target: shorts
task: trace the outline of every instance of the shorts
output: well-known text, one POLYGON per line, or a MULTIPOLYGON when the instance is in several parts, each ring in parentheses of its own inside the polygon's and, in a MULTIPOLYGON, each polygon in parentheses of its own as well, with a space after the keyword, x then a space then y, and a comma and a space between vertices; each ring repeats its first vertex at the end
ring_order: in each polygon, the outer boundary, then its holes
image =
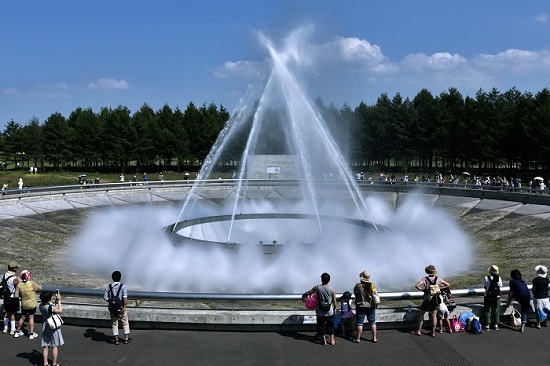
POLYGON ((376 322, 376 308, 377 307, 373 306, 371 308, 367 308, 357 307, 356 310, 356 325, 359 326, 363 326, 366 317, 370 325, 374 325, 376 322))
POLYGON ((19 299, 11 298, 6 298, 8 299, 4 299, 4 311, 8 313, 15 313, 19 311, 19 299))
POLYGON ((426 299, 424 299, 420 307, 420 309, 426 312, 432 312, 436 310, 437 310, 438 304, 437 305, 435 301, 430 301, 426 299))
POLYGON ((21 314, 24 315, 34 315, 36 312, 36 307, 28 309, 21 309, 21 314))
POLYGON ((448 309, 438 309, 437 311, 437 315, 439 318, 446 319, 450 316, 450 313, 448 309))

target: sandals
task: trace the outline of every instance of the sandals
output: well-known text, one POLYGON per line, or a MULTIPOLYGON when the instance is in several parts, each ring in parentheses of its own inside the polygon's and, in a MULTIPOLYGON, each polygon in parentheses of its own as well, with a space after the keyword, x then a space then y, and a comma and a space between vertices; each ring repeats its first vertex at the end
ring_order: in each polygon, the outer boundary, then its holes
POLYGON ((356 343, 360 343, 360 340, 356 339, 352 339, 352 342, 356 343))
POLYGON ((409 333, 412 335, 421 336, 422 334, 420 331, 414 330, 409 333))
POLYGON ((126 345, 130 343, 132 339, 130 338, 126 339, 123 341, 123 345, 124 344, 126 345))

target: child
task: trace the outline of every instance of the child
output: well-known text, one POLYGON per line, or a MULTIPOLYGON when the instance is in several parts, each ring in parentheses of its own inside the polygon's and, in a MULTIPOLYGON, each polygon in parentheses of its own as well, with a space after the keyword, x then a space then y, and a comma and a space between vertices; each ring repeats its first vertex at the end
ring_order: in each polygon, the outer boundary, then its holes
POLYGON ((445 320, 448 329, 447 332, 452 334, 453 330, 449 319, 450 313, 447 306, 442 299, 441 302, 438 306, 437 311, 437 315, 439 326, 439 333, 443 333, 443 320, 445 320))
POLYGON ((15 297, 21 299, 22 306, 21 307, 21 316, 18 322, 17 330, 13 336, 17 338, 23 335, 22 326, 27 314, 29 321, 29 339, 31 340, 39 336, 34 331, 34 316, 38 304, 36 298, 35 291, 41 291, 42 287, 30 280, 31 272, 28 270, 23 270, 20 274, 21 281, 16 288, 15 297))
POLYGON ((345 338, 352 339, 354 331, 354 319, 355 315, 351 307, 351 294, 349 291, 345 291, 340 299, 341 310, 342 328, 342 333, 345 338))
POLYGON ((52 305, 51 301, 53 294, 49 291, 41 291, 40 298, 41 302, 39 308, 41 314, 44 320, 42 332, 42 340, 41 345, 43 349, 43 357, 44 365, 50 365, 48 358, 49 348, 52 348, 52 366, 60 366, 58 363, 58 348, 64 344, 64 340, 62 335, 61 328, 53 330, 48 327, 46 319, 54 313, 62 313, 61 295, 60 295, 59 291, 56 292, 55 301, 52 305))

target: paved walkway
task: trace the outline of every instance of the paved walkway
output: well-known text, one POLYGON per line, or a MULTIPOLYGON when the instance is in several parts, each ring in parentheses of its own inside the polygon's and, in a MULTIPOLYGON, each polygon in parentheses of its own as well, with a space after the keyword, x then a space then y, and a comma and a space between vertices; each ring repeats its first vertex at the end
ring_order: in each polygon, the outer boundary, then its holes
MULTIPOLYGON (((414 336, 403 330, 385 330, 379 331, 377 344, 370 342, 370 330, 364 333, 364 339, 359 345, 339 337, 337 346, 322 346, 316 342, 313 332, 285 332, 273 333, 146 330, 132 331, 132 342, 127 345, 115 345, 111 343, 110 329, 69 326, 63 326, 63 333, 66 343, 60 350, 59 362, 63 365, 212 365, 321 365, 364 364, 387 365, 495 365, 547 364, 550 354, 550 328, 535 329, 528 327, 523 335, 514 328, 501 327, 498 332, 492 331, 477 335, 467 333, 451 334, 438 334, 435 339, 427 335, 414 336)), ((25 337, 16 338, 0 333, 0 351, 3 365, 42 365, 40 337, 32 341, 25 337)))

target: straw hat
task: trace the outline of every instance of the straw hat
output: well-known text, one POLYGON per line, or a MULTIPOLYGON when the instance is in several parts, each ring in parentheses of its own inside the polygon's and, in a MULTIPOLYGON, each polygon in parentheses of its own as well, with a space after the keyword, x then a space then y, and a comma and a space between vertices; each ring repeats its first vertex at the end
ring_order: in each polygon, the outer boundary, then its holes
POLYGON ((426 274, 431 275, 436 275, 437 273, 436 269, 434 265, 429 265, 425 267, 425 270, 426 274))
POLYGON ((489 268, 490 273, 493 274, 499 274, 499 270, 498 266, 494 265, 490 265, 492 266, 489 268))
POLYGON ((359 276, 362 283, 363 282, 369 282, 370 280, 370 273, 366 270, 362 272, 361 272, 359 276))

